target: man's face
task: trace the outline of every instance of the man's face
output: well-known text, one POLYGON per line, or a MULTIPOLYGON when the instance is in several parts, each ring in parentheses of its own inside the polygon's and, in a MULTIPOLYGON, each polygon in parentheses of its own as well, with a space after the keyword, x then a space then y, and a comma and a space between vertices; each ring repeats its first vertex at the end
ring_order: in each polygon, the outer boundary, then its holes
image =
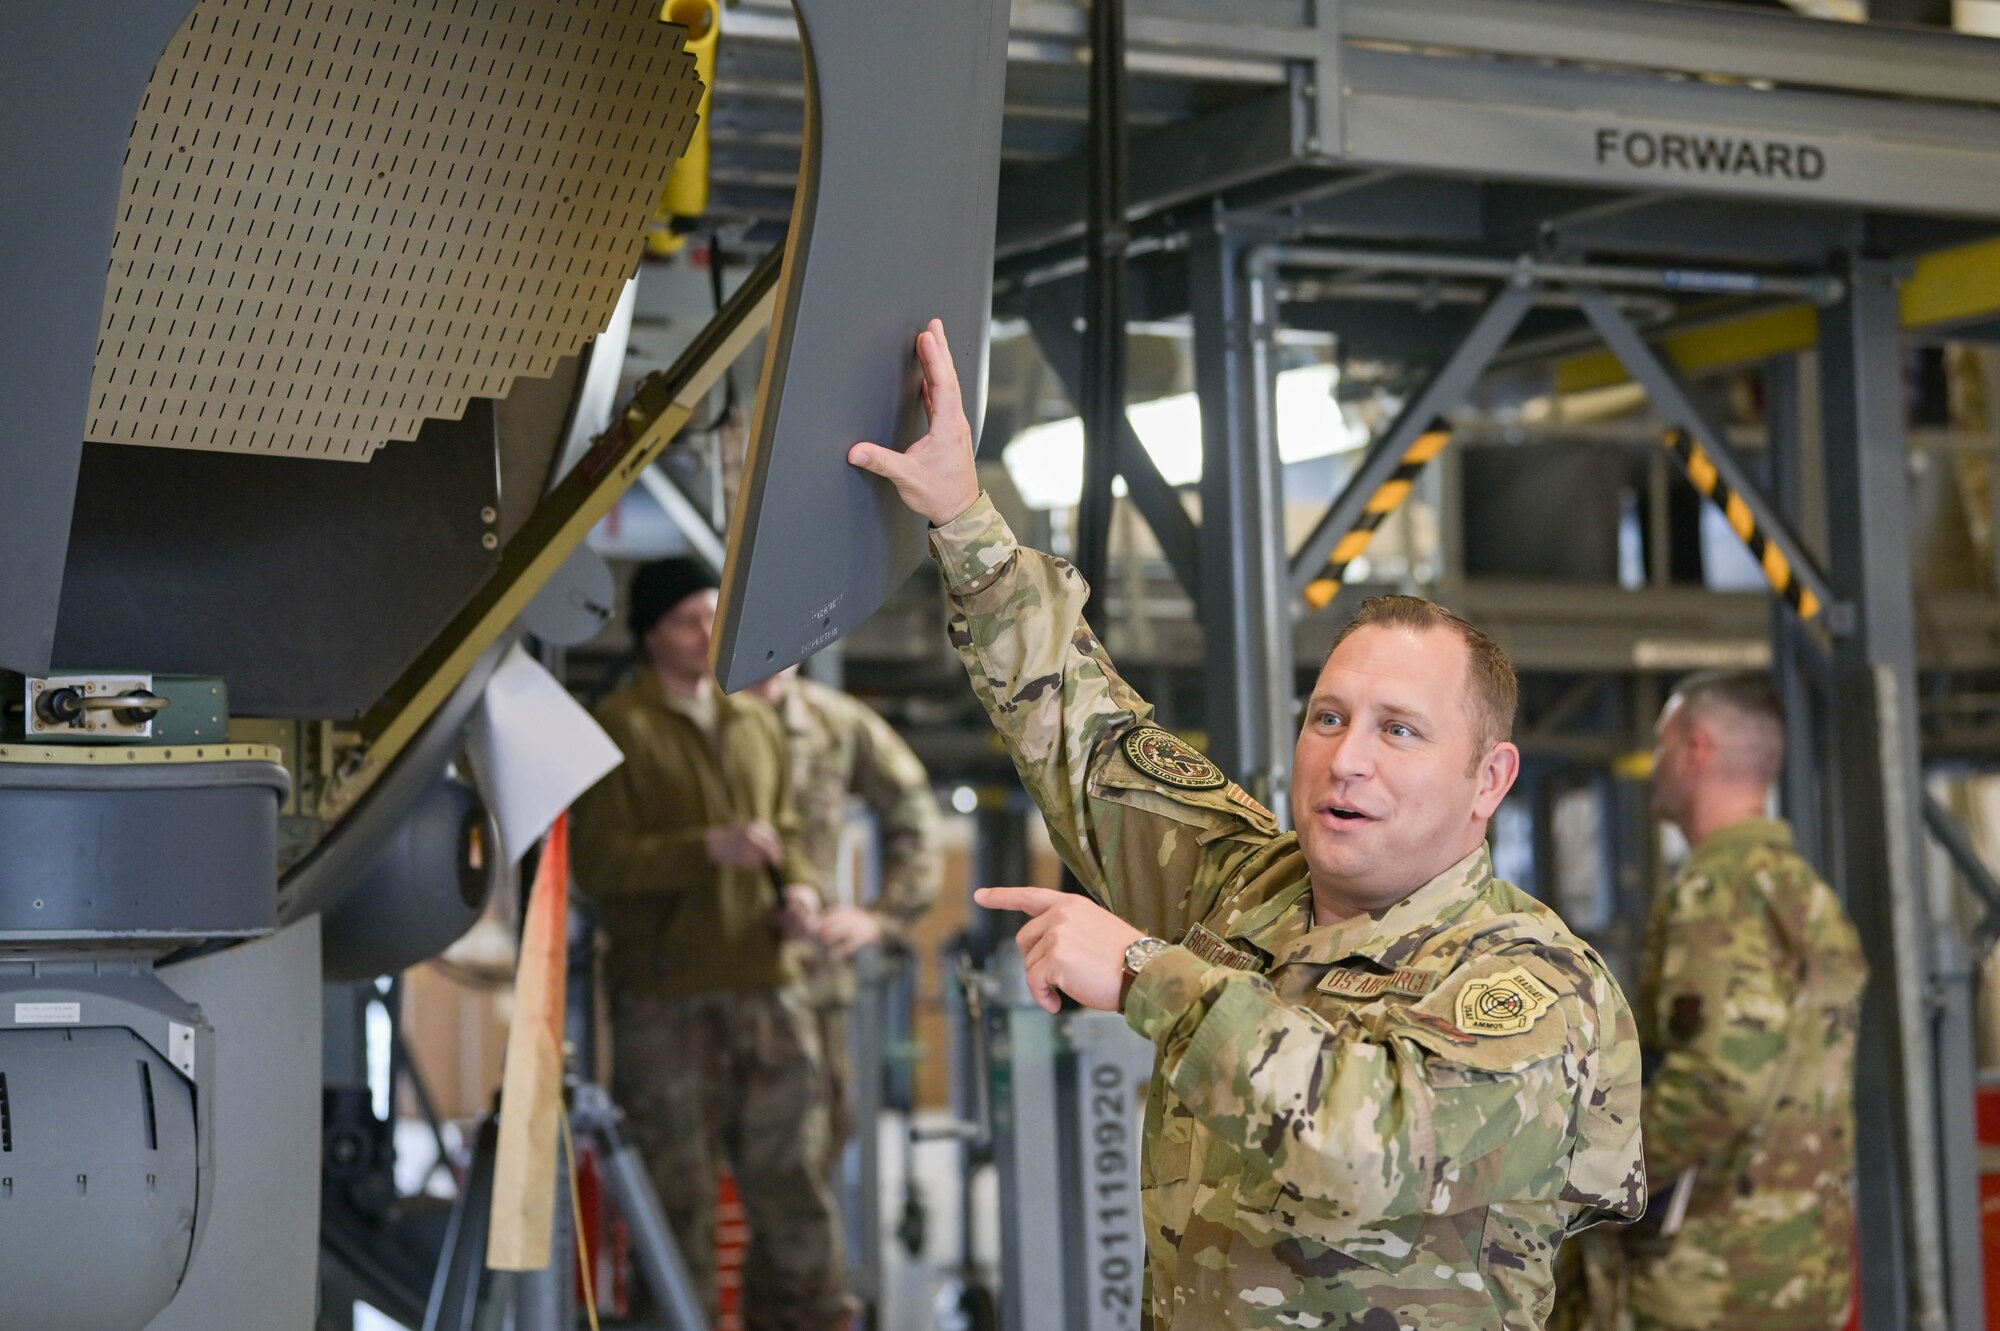
POLYGON ((1320 674, 1296 748, 1292 798, 1295 825, 1316 886, 1328 888, 1359 910, 1391 905, 1471 852, 1514 777, 1519 759, 1511 744, 1497 745, 1475 765, 1475 735, 1468 695, 1469 651, 1462 638, 1448 629, 1417 631, 1371 625, 1355 631, 1339 646, 1320 674))
POLYGON ((746 692, 773 706, 779 705, 785 697, 790 682, 800 671, 800 666, 794 665, 746 688, 746 692))
POLYGON ((656 670, 684 678, 706 675, 710 672, 709 653, 719 595, 716 590, 705 590, 687 596, 657 621, 644 640, 648 660, 656 670))
POLYGON ((1693 750, 1694 727, 1678 696, 1668 701, 1656 726, 1652 779, 1654 810, 1660 817, 1679 826, 1687 816, 1696 774, 1693 750))

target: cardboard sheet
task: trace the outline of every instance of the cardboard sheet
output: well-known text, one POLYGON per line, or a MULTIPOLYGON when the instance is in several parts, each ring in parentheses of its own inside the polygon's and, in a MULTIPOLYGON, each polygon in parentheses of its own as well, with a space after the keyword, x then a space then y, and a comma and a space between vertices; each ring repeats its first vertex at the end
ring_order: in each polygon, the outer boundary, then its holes
POLYGON ((493 674, 467 731, 467 743, 480 792, 500 829, 503 851, 510 863, 518 862, 526 851, 578 797, 625 759, 613 740, 538 660, 516 645, 493 674))

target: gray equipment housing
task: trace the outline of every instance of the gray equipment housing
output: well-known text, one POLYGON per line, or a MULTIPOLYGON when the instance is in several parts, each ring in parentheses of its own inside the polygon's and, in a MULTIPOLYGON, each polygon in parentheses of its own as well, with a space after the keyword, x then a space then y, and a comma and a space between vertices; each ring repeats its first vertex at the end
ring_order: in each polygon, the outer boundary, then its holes
POLYGON ((290 787, 284 768, 262 761, 141 762, 137 750, 117 746, 66 762, 0 762, 0 949, 0 1210, 0 1305, 25 1325, 131 1331, 148 1325, 175 1296, 203 1228, 214 1152, 210 1129, 214 1035, 198 1008, 153 976, 153 955, 218 939, 246 939, 270 932, 275 918, 276 818, 290 787))
POLYGON ((0 1301, 27 1326, 141 1326, 171 1300, 190 1256, 197 1211, 194 1089, 129 1030, 102 1028, 74 1031, 57 1029, 0 1031, 0 1075, 6 1085, 5 1175, 0 1178, 0 1241, 9 1257, 0 1267, 0 1301), (95 1260, 103 1252, 118 1253, 116 1262, 95 1260))
POLYGON ((427 787, 363 873, 355 890, 322 919, 324 977, 331 981, 360 981, 397 973, 444 950, 476 923, 503 868, 498 838, 489 815, 472 788, 452 775, 441 775, 427 787))
POLYGON ((213 1158, 207 1126, 208 1106, 197 1088, 207 1082, 213 1042, 198 1010, 153 977, 148 961, 129 958, 0 963, 0 1252, 0 1305, 24 1327, 142 1328, 174 1298, 198 1236, 213 1158))
POLYGON ((932 317, 944 320, 971 420, 982 419, 1009 12, 1008 0, 795 0, 806 57, 806 140, 775 321, 728 556, 714 648, 718 679, 731 692, 805 659, 872 615, 919 564, 926 541, 923 520, 906 509, 887 483, 852 468, 845 456, 856 441, 905 448, 928 430, 913 342, 932 317), (868 235, 867 246, 814 247, 818 231, 843 239, 868 235))
MULTIPOLYGON (((276 814, 290 789, 285 769, 266 762, 85 764, 0 763, 0 940, 0 946, 31 943, 41 949, 60 942, 114 942, 128 950, 152 941, 158 950, 222 937, 244 938, 268 932, 275 923, 276 814)), ((122 757, 124 750, 109 750, 106 763, 122 757)))

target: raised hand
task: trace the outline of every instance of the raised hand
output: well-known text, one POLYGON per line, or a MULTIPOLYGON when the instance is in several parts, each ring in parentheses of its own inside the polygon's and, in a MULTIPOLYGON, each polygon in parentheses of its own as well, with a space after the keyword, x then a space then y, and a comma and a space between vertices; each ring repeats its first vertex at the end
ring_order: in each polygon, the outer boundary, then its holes
POLYGON ((847 456, 850 463, 891 481, 905 505, 937 526, 944 526, 974 505, 980 492, 974 458, 972 429, 965 412, 957 376, 942 322, 934 318, 917 339, 917 353, 924 377, 923 393, 931 430, 902 453, 869 441, 855 444, 847 456))

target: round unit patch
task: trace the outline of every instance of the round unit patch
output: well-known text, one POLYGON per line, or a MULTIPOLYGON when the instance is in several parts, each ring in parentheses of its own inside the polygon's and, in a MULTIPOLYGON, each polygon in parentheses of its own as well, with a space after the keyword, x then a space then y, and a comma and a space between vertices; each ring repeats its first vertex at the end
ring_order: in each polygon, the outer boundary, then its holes
POLYGON ((1130 731, 1123 737, 1123 747, 1128 760, 1141 771, 1168 786, 1184 790, 1201 791, 1220 789, 1228 784, 1228 779, 1216 765, 1198 750, 1164 729, 1143 725, 1130 731))

